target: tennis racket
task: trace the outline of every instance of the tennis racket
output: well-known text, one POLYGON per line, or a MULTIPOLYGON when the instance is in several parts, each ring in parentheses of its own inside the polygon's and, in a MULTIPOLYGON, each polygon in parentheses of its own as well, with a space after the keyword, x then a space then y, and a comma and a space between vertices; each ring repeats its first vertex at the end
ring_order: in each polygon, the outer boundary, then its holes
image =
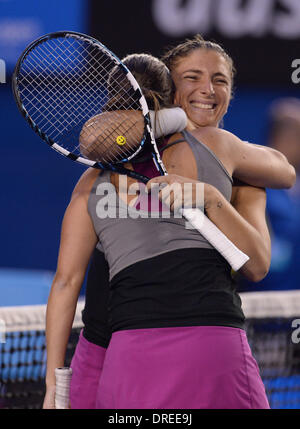
MULTIPOLYGON (((46 35, 31 43, 20 56, 13 75, 13 92, 20 111, 33 130, 49 145, 61 154, 72 160, 94 168, 105 169, 124 174, 141 181, 147 184, 149 178, 124 167, 124 164, 130 161, 144 149, 151 153, 154 164, 161 175, 167 174, 159 153, 151 125, 148 106, 137 81, 127 67, 108 49, 96 39, 80 33, 64 31, 46 35)), ((182 214, 222 255, 229 263, 234 270, 240 269, 249 258, 242 252, 198 209, 183 209, 182 214)))
POLYGON ((68 367, 61 367, 55 369, 55 376, 56 380, 55 391, 55 409, 70 409, 70 398, 69 400, 70 385, 72 374, 72 369, 68 367))

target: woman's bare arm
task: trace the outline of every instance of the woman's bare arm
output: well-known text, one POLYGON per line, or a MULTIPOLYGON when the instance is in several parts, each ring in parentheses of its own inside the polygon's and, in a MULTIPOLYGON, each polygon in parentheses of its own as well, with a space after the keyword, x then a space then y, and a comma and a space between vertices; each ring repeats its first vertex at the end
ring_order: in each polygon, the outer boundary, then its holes
MULTIPOLYGON (((46 382, 47 392, 51 391, 55 385, 55 376, 54 371, 56 367, 64 365, 65 353, 75 313, 77 301, 91 254, 97 242, 97 238, 89 215, 87 209, 87 199, 92 184, 91 177, 85 177, 76 187, 74 191, 69 205, 65 213, 62 225, 61 238, 57 268, 48 301, 46 319, 47 364, 46 382)), ((49 398, 46 393, 44 408, 53 407, 53 396, 49 398)))
POLYGON ((219 158, 228 170, 230 174, 242 181, 256 187, 271 188, 289 188, 293 186, 296 179, 296 175, 294 167, 290 164, 285 156, 280 152, 269 147, 254 144, 242 141, 233 134, 225 130, 211 127, 202 128, 191 132, 195 137, 206 144, 219 158))
POLYGON ((271 240, 266 218, 266 191, 262 188, 258 188, 247 185, 233 187, 233 197, 231 203, 240 216, 252 226, 255 231, 250 240, 256 240, 252 245, 256 247, 257 258, 250 260, 238 271, 252 281, 259 281, 263 279, 269 270, 271 259, 271 240))
POLYGON ((235 162, 235 167, 232 174, 239 179, 254 186, 272 188, 289 188, 294 185, 296 178, 295 168, 290 164, 284 154, 272 148, 258 145, 234 139, 232 150, 233 158, 235 162))
POLYGON ((211 192, 206 205, 206 214, 238 248, 249 256, 249 261, 240 269, 240 273, 253 282, 257 282, 261 280, 265 277, 269 270, 271 254, 270 243, 270 239, 265 217, 266 198, 266 194, 264 189, 245 186, 238 189, 231 205, 216 188, 210 189, 211 192))
MULTIPOLYGON (((204 194, 204 204, 206 214, 215 225, 242 251, 249 256, 250 260, 244 265, 240 272, 250 280, 255 282, 259 281, 267 274, 270 263, 270 241, 265 216, 266 195, 264 189, 254 188, 247 186, 243 187, 236 194, 233 202, 234 206, 229 203, 225 198, 214 186, 208 184, 202 183, 204 194)), ((196 188, 201 182, 173 174, 161 177, 156 177, 148 182, 147 187, 149 191, 154 183, 167 183, 173 191, 167 196, 166 187, 161 191, 159 195, 164 202, 170 203, 171 209, 176 209, 175 205, 178 200, 181 206, 182 198, 176 199, 176 193, 178 188, 171 186, 176 183, 182 186, 187 183, 193 183, 193 191, 187 195, 185 193, 183 199, 185 206, 197 207, 196 197, 197 195, 196 188)))

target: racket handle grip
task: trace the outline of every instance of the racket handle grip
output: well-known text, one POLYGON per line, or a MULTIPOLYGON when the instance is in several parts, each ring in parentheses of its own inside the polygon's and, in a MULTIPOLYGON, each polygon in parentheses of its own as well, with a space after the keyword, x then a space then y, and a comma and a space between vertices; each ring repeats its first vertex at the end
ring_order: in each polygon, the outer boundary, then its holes
POLYGON ((189 209, 183 209, 182 213, 186 220, 188 220, 193 227, 199 231, 202 235, 224 258, 231 266, 234 271, 238 271, 249 259, 249 257, 235 246, 226 236, 223 232, 219 230, 217 226, 199 209, 189 209))
POLYGON ((55 409, 70 409, 70 385, 72 373, 72 369, 68 367, 63 367, 61 368, 56 368, 55 371, 56 384, 55 395, 55 409))

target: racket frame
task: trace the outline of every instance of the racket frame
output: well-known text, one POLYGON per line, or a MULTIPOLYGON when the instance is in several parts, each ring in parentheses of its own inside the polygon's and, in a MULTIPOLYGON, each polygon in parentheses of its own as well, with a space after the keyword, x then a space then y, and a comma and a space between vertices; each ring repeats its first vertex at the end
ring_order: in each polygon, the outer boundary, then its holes
MULTIPOLYGON (((71 31, 56 31, 58 32, 49 33, 36 39, 27 46, 20 56, 15 67, 12 78, 12 91, 19 111, 36 134, 52 148, 62 155, 72 160, 80 163, 86 166, 101 169, 108 170, 129 176, 145 183, 149 181, 149 177, 136 173, 135 171, 128 169, 122 165, 128 162, 136 156, 143 149, 146 144, 151 142, 153 147, 152 152, 157 152, 156 156, 160 157, 156 146, 154 136, 152 131, 149 110, 146 101, 138 84, 130 71, 115 54, 104 45, 96 39, 82 33, 71 31), (144 131, 144 136, 137 150, 131 155, 116 164, 106 164, 99 162, 90 160, 75 154, 64 148, 42 131, 31 117, 26 108, 22 102, 22 98, 18 88, 19 84, 19 74, 23 62, 33 49, 51 39, 66 37, 70 37, 87 42, 106 52, 114 62, 116 66, 119 66, 135 91, 135 95, 139 100, 145 124, 144 131), (151 139, 147 138, 152 134, 151 139)), ((155 164, 159 172, 162 174, 160 165, 155 160, 155 164)))

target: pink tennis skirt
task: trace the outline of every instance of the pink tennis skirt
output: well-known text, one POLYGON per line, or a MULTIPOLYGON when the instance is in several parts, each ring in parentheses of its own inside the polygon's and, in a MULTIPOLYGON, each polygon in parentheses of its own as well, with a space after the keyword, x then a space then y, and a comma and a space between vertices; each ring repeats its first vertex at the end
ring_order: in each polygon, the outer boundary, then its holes
POLYGON ((102 373, 102 369, 106 351, 107 350, 86 340, 83 335, 83 332, 81 331, 78 343, 71 363, 72 373, 70 388, 70 399, 71 409, 95 409, 96 404, 96 400, 99 382, 102 373))
POLYGON ((245 331, 237 328, 209 326, 194 326, 192 327, 179 327, 126 330, 113 333, 108 350, 92 345, 81 335, 72 364, 73 374, 71 389, 71 408, 122 409, 268 409, 269 405, 256 361, 253 357, 248 343, 245 331), (74 397, 79 390, 81 399, 74 397), (82 398, 85 393, 89 396, 89 400, 82 398))

